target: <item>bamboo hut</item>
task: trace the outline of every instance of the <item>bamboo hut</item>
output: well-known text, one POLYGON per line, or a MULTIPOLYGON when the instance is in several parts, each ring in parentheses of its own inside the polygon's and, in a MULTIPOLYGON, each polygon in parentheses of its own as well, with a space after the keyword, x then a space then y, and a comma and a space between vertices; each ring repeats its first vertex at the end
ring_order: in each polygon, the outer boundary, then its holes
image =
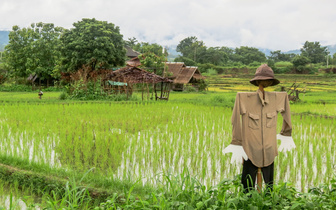
POLYGON ((198 85, 199 81, 204 79, 204 78, 198 68, 199 67, 191 66, 187 66, 182 62, 166 62, 166 69, 171 75, 169 78, 173 80, 173 84, 172 89, 175 91, 183 91, 184 87, 188 84, 190 84, 198 89, 198 85))
MULTIPOLYGON (((131 95, 136 84, 140 84, 142 95, 142 99, 144 99, 146 93, 149 100, 150 96, 150 89, 153 90, 152 94, 156 93, 155 94, 155 98, 156 100, 160 99, 164 100, 168 100, 172 82, 172 80, 160 76, 146 71, 137 67, 128 65, 128 66, 122 68, 112 72, 105 78, 106 81, 110 81, 128 84, 122 87, 118 87, 119 89, 123 88, 124 90, 123 92, 127 94, 127 95, 131 95)), ((154 96, 151 97, 154 98, 154 96)))

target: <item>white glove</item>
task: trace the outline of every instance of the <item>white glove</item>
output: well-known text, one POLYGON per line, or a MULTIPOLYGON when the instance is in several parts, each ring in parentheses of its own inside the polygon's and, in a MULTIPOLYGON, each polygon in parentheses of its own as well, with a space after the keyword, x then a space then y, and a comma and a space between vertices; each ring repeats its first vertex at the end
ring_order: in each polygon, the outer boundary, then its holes
POLYGON ((284 152, 289 151, 295 148, 296 148, 295 144, 292 137, 290 136, 284 136, 280 134, 277 134, 277 139, 281 140, 281 144, 278 149, 280 152, 284 152))
POLYGON ((248 160, 248 158, 242 146, 238 145, 236 145, 230 144, 229 146, 224 149, 224 154, 227 153, 232 153, 231 162, 229 163, 234 164, 234 163, 238 164, 242 164, 242 158, 245 158, 243 159, 248 160))

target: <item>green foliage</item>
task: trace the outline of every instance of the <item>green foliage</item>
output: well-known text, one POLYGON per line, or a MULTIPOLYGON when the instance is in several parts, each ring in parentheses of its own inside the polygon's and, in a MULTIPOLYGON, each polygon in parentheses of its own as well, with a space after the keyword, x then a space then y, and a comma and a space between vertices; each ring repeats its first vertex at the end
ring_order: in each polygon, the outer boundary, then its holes
POLYGON ((62 92, 59 97, 60 100, 66 100, 69 96, 67 92, 62 92))
POLYGON ((254 62, 260 62, 258 63, 264 62, 266 61, 266 57, 265 54, 260 51, 256 48, 252 47, 242 46, 240 48, 236 48, 235 51, 235 56, 234 61, 242 62, 242 63, 246 65, 250 64, 254 62))
POLYGON ((191 92, 196 92, 197 91, 196 88, 190 85, 188 85, 184 88, 183 92, 188 92, 186 93, 191 92))
POLYGON ((143 197, 135 197, 128 193, 132 191, 131 189, 123 194, 119 194, 115 193, 112 197, 105 202, 100 204, 100 209, 116 209, 120 208, 127 209, 212 209, 300 209, 334 209, 336 205, 335 201, 336 197, 336 192, 335 179, 332 180, 331 187, 324 185, 310 189, 309 193, 301 193, 289 185, 285 184, 275 185, 274 190, 270 192, 265 190, 261 194, 254 189, 248 193, 243 193, 241 187, 238 175, 235 180, 226 179, 222 180, 218 185, 208 188, 201 184, 198 180, 194 178, 187 172, 183 171, 182 174, 175 176, 171 174, 164 174, 166 184, 162 190, 152 192, 143 197))
POLYGON ((309 58, 303 55, 297 55, 293 58, 292 62, 294 66, 295 67, 304 66, 310 63, 312 61, 309 58))
POLYGON ((286 54, 288 53, 281 53, 281 50, 277 50, 275 51, 271 51, 270 54, 269 59, 273 60, 275 62, 287 61, 291 61, 295 55, 294 53, 286 54))
POLYGON ((138 40, 134 37, 130 38, 127 38, 129 39, 125 41, 125 44, 133 49, 134 49, 137 44, 138 40))
MULTIPOLYGON (((122 101, 128 101, 126 100, 134 101, 138 100, 138 98, 134 96, 128 96, 124 94, 114 94, 108 95, 108 93, 104 91, 103 87, 100 80, 94 81, 89 81, 85 82, 81 79, 70 84, 70 86, 66 87, 68 96, 67 98, 75 100, 101 100, 122 101)), ((63 98, 67 95, 63 95, 62 98, 63 98)))
POLYGON ((162 77, 164 67, 165 57, 163 56, 159 56, 152 52, 147 52, 138 56, 141 63, 141 67, 142 67, 146 68, 149 72, 153 72, 158 75, 161 75, 162 77))
POLYGON ((321 62, 325 63, 326 61, 326 56, 328 55, 328 51, 327 47, 321 47, 320 43, 318 42, 310 42, 306 41, 303 47, 303 48, 299 49, 301 50, 301 55, 308 58, 312 63, 321 63, 321 62))
POLYGON ((147 42, 142 42, 135 45, 134 45, 133 49, 143 54, 150 53, 156 54, 155 55, 160 57, 164 57, 168 56, 168 52, 160 45, 156 43, 151 44, 147 42))
POLYGON ((210 69, 207 69, 207 71, 203 73, 203 76, 210 76, 217 75, 218 74, 216 70, 212 68, 208 68, 210 69))
POLYGON ((62 45, 61 49, 62 59, 62 70, 71 72, 76 71, 84 65, 90 66, 92 70, 99 68, 108 68, 113 66, 124 65, 126 51, 124 48, 124 42, 120 33, 120 29, 113 24, 105 21, 99 21, 95 19, 87 19, 85 18, 74 24, 74 28, 65 31, 61 38, 62 45))
POLYGON ((14 84, 10 85, 1 85, 0 87, 0 91, 7 92, 30 92, 32 91, 32 87, 27 85, 17 85, 14 84))
POLYGON ((293 68, 293 64, 291 62, 285 61, 279 61, 281 62, 276 62, 272 68, 274 72, 274 73, 279 74, 289 73, 292 72, 293 68))
POLYGON ((180 56, 179 56, 175 58, 174 61, 175 62, 185 62, 183 63, 187 66, 197 66, 197 63, 193 61, 193 60, 186 57, 180 56))
POLYGON ((180 42, 177 46, 176 51, 181 53, 183 57, 185 57, 194 61, 195 62, 204 63, 204 56, 206 51, 206 47, 203 42, 204 41, 199 41, 197 37, 193 36, 189 37, 188 37, 180 41, 180 42))
POLYGON ((25 77, 29 76, 30 74, 37 75, 41 79, 49 79, 54 77, 53 71, 58 63, 60 54, 58 50, 59 44, 59 37, 63 30, 62 28, 53 26, 55 24, 47 23, 31 24, 31 27, 21 29, 17 26, 13 26, 12 30, 9 35, 9 43, 6 47, 6 50, 4 54, 4 59, 11 73, 16 76, 25 77))
POLYGON ((227 63, 227 62, 229 58, 227 54, 222 48, 218 47, 209 47, 211 48, 207 48, 206 52, 203 58, 199 60, 202 60, 202 63, 210 63, 216 65, 221 65, 227 63))

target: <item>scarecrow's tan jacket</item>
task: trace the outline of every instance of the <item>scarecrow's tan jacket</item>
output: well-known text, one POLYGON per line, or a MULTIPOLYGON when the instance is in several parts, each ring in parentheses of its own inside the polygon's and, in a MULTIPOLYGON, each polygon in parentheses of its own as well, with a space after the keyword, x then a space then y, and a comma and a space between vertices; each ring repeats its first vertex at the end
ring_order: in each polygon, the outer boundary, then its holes
POLYGON ((276 134, 277 117, 279 112, 283 115, 283 122, 282 129, 280 134, 286 136, 291 136, 292 129, 290 111, 288 96, 286 92, 264 92, 265 96, 265 100, 264 101, 262 92, 259 90, 255 92, 237 93, 236 99, 232 116, 232 140, 231 144, 238 145, 242 145, 245 152, 254 165, 258 167, 265 167, 273 163, 274 159, 278 154, 276 134))

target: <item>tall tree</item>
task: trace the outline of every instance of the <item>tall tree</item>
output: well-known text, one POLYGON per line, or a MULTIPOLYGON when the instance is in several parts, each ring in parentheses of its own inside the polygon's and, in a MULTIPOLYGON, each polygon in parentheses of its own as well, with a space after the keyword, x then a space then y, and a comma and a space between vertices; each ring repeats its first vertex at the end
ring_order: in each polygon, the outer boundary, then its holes
POLYGON ((138 42, 138 40, 134 37, 130 38, 127 38, 129 39, 125 41, 125 44, 130 47, 133 48, 138 42))
POLYGON ((99 21, 95 19, 85 19, 73 24, 74 28, 65 31, 61 38, 62 44, 61 50, 62 56, 62 64, 65 71, 76 71, 84 65, 90 66, 92 70, 99 68, 108 68, 113 66, 124 65, 126 52, 124 45, 123 37, 120 33, 119 27, 118 27, 113 24, 106 21, 99 21))
POLYGON ((55 27, 54 24, 48 23, 39 23, 35 24, 33 23, 30 27, 21 29, 17 26, 13 26, 12 30, 9 35, 9 43, 6 47, 5 57, 5 61, 14 75, 18 76, 25 77, 31 74, 36 74, 42 79, 49 79, 53 76, 53 72, 58 62, 59 54, 58 48, 60 35, 63 29, 59 27, 55 27))
POLYGON ((31 47, 31 43, 33 42, 33 35, 32 37, 33 30, 30 28, 25 28, 21 29, 17 26, 12 26, 12 30, 9 34, 9 43, 5 46, 4 60, 10 70, 10 72, 17 76, 20 76, 25 77, 29 74, 27 72, 27 68, 26 64, 29 56, 29 51, 31 47))
POLYGON ((247 65, 255 61, 258 62, 264 62, 266 61, 266 57, 264 53, 253 47, 241 46, 242 47, 238 48, 235 49, 236 61, 244 64, 247 65))
POLYGON ((138 51, 138 52, 142 53, 139 57, 141 64, 141 66, 146 68, 149 71, 159 75, 163 75, 164 65, 165 60, 166 62, 166 57, 168 56, 168 52, 164 49, 164 47, 156 43, 150 44, 147 42, 142 42, 140 43, 139 43, 134 46, 134 50, 138 51))
POLYGON ((302 55, 310 59, 311 63, 317 63, 326 62, 326 57, 329 53, 328 52, 327 47, 321 47, 320 43, 318 42, 310 42, 306 41, 303 47, 303 48, 299 49, 301 50, 301 55, 302 55))
POLYGON ((205 55, 206 51, 206 47, 203 42, 204 41, 199 41, 196 36, 192 36, 184 39, 177 45, 176 51, 181 53, 183 57, 185 57, 191 59, 195 62, 199 62, 201 63, 204 61, 203 56, 205 55))

